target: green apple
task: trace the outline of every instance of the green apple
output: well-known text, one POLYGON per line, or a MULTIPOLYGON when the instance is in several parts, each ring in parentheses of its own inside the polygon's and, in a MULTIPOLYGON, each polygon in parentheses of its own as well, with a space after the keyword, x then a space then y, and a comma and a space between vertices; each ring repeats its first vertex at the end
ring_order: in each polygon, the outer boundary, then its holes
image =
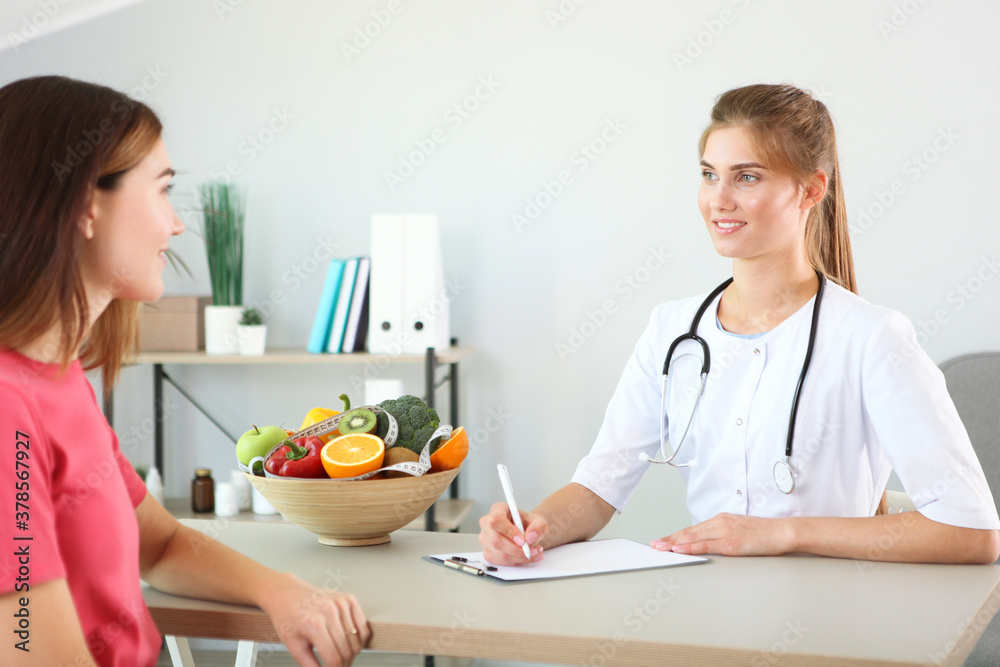
MULTIPOLYGON (((248 465, 253 458, 265 456, 274 446, 288 437, 287 431, 277 426, 271 426, 259 427, 255 426, 241 435, 236 443, 236 454, 239 461, 244 465, 248 465)), ((253 467, 254 474, 262 470, 262 464, 258 460, 253 467)))

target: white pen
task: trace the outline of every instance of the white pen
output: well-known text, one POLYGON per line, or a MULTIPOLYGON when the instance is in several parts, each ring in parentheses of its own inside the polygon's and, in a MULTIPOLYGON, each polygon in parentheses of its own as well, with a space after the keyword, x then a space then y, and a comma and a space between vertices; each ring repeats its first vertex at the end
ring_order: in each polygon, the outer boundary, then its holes
POLYGON ((529 547, 527 543, 521 518, 513 495, 512 488, 508 472, 504 464, 498 464, 497 468, 500 478, 501 483, 508 506, 515 525, 521 533, 525 540, 522 546, 523 551, 526 557, 530 560, 531 556, 529 547))

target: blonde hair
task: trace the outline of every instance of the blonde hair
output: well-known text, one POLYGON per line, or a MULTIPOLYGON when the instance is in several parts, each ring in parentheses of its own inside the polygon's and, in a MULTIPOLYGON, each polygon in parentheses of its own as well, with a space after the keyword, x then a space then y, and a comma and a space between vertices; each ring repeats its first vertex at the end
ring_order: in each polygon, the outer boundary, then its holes
POLYGON ((0 347, 17 349, 59 326, 59 361, 64 372, 78 351, 84 369, 101 368, 105 394, 109 394, 125 360, 136 352, 138 337, 138 303, 114 299, 91 327, 80 265, 82 238, 78 224, 85 217, 95 189, 114 191, 124 174, 144 160, 160 138, 163 127, 151 108, 112 89, 55 75, 18 80, 0 89, 0 187, 0 235, 3 250, 0 254, 0 347))
POLYGON ((747 131, 751 145, 758 158, 771 169, 791 176, 807 187, 814 182, 816 170, 822 170, 828 175, 826 194, 811 210, 807 219, 805 235, 808 258, 812 265, 830 279, 852 292, 857 290, 842 183, 840 175, 833 122, 826 106, 807 92, 790 85, 755 84, 727 91, 718 98, 711 112, 711 121, 699 139, 699 154, 703 156, 708 137, 715 130, 731 127, 741 127, 747 131))

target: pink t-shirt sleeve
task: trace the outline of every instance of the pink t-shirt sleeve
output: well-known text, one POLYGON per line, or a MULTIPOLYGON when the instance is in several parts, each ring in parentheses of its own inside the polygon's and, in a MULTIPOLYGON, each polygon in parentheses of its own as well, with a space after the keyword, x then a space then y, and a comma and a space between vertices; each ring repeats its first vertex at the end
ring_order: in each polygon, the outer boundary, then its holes
POLYGON ((4 453, 0 465, 0 537, 7 546, 0 557, 0 594, 28 590, 25 586, 67 577, 56 534, 56 522, 52 479, 59 462, 53 460, 54 454, 44 441, 37 416, 22 395, 7 385, 0 383, 0 450, 4 453))
POLYGON ((143 481, 134 468, 120 450, 119 442, 116 436, 112 430, 113 445, 115 458, 118 466, 133 508, 137 508, 145 497, 147 490, 143 481))

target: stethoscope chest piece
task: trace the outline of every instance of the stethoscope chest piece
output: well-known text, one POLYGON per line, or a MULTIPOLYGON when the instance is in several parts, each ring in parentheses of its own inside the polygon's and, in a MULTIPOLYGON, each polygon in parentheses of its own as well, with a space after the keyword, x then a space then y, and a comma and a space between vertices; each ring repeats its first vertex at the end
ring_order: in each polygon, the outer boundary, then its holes
POLYGON ((773 475, 776 485, 781 492, 785 494, 790 494, 795 486, 794 474, 789 463, 785 461, 780 460, 775 463, 773 470, 773 475))

